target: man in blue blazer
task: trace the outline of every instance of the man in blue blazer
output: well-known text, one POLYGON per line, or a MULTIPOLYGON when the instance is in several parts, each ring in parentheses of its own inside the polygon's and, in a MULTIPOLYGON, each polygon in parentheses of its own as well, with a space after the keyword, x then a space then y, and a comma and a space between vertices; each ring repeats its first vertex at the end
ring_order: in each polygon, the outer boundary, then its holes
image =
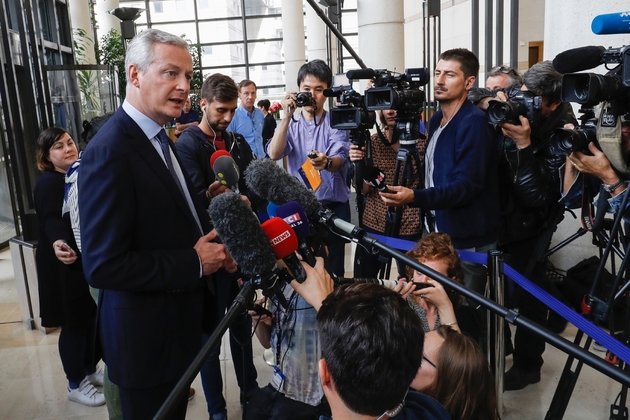
MULTIPOLYGON (((187 43, 180 37, 152 29, 139 33, 130 44, 126 54, 127 96, 122 106, 92 140, 83 155, 79 180, 79 200, 84 270, 89 284, 101 290, 99 301, 99 323, 104 355, 112 382, 119 386, 124 417, 132 419, 153 418, 200 348, 203 297, 211 285, 204 277, 223 267, 235 269, 223 245, 211 242, 217 234, 210 230, 210 221, 181 165, 162 127, 167 122, 180 115, 190 89, 189 83, 193 70, 187 43)), ((172 418, 185 418, 188 389, 187 387, 172 418)))
MULTIPOLYGON (((393 193, 379 193, 385 203, 391 206, 410 205, 421 207, 427 216, 426 229, 449 233, 455 248, 483 252, 495 247, 500 216, 497 171, 497 148, 485 114, 467 99, 468 91, 472 88, 479 69, 478 59, 473 53, 465 49, 452 49, 442 53, 436 66, 434 78, 435 99, 439 101, 440 109, 430 120, 429 138, 424 159, 424 188, 417 190, 396 186, 387 186, 393 193)), ((485 285, 485 273, 468 266, 466 285, 482 293, 485 285)))

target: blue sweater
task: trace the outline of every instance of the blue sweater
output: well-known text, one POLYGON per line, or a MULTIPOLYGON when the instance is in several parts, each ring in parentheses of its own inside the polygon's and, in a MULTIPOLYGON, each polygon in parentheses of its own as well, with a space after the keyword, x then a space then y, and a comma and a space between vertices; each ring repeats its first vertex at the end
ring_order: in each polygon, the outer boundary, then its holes
MULTIPOLYGON (((440 134, 435 150, 433 180, 434 187, 414 191, 414 205, 427 210, 435 210, 435 219, 437 230, 449 234, 455 247, 460 249, 477 247, 490 244, 495 241, 500 220, 500 210, 497 173, 497 151, 493 136, 485 114, 469 101, 465 101, 459 110, 440 134)), ((430 141, 442 118, 441 109, 431 118, 429 136, 430 141)))

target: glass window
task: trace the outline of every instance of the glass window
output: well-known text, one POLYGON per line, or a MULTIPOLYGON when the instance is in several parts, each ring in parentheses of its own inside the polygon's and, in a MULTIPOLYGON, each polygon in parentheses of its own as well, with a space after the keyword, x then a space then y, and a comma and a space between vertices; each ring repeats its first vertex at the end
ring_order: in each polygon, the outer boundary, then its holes
POLYGON ((230 17, 241 17, 240 6, 240 0, 225 0, 221 1, 213 0, 198 0, 198 19, 212 19, 230 17))
POLYGON ((358 23, 357 12, 343 12, 342 17, 342 30, 344 34, 349 33, 358 33, 358 23))
POLYGON ((250 63, 272 62, 283 61, 282 54, 282 41, 270 41, 268 42, 252 42, 248 43, 248 56, 250 63))
POLYGON ((159 1, 157 2, 152 3, 153 7, 152 11, 152 19, 155 20, 159 19, 159 17, 158 15, 163 13, 163 2, 159 1))
POLYGON ((201 57, 202 67, 227 66, 245 64, 242 55, 242 47, 233 44, 228 44, 224 45, 218 45, 212 46, 211 54, 206 54, 206 49, 201 57), (239 47, 241 48, 240 57, 238 51, 239 47))
POLYGON ((193 43, 197 43, 196 34, 194 23, 185 23, 163 24, 155 24, 151 27, 165 31, 178 36, 182 36, 193 43))
POLYGON ((219 21, 199 22, 199 29, 200 43, 213 43, 218 42, 241 41, 242 43, 243 37, 242 24, 241 20, 227 20, 223 21, 219 21))
POLYGON ((260 15, 266 15, 272 13, 278 13, 281 2, 272 0, 267 1, 253 0, 245 0, 245 16, 260 15))
POLYGON ((283 77, 284 64, 279 64, 277 65, 267 65, 268 69, 264 71, 260 68, 262 66, 250 67, 249 75, 251 80, 255 81, 255 82, 259 88, 266 86, 280 85, 284 86, 285 84, 284 75, 283 77))
POLYGON ((278 36, 278 30, 282 30, 282 22, 281 17, 271 17, 267 18, 251 18, 246 20, 247 36, 249 40, 270 38, 274 38, 278 36))
POLYGON ((245 79, 245 67, 227 67, 223 68, 208 70, 204 70, 203 75, 204 79, 213 74, 218 73, 226 75, 230 77, 237 83, 244 79, 245 79))
POLYGON ((157 22, 191 20, 194 20, 194 0, 164 0, 157 2, 150 2, 151 5, 154 5, 156 12, 154 16, 152 8, 151 10, 151 19, 153 23, 157 22), (158 9, 158 4, 160 5, 158 9))
MULTIPOLYGON (((132 7, 144 10, 143 11, 138 19, 135 20, 137 25, 146 25, 147 21, 146 5, 144 1, 130 1, 120 0, 120 7, 132 7)), ((150 9, 151 13, 153 12, 153 9, 150 9)), ((152 15, 153 20, 156 18, 152 15)), ((138 31, 139 33, 139 28, 138 31)))

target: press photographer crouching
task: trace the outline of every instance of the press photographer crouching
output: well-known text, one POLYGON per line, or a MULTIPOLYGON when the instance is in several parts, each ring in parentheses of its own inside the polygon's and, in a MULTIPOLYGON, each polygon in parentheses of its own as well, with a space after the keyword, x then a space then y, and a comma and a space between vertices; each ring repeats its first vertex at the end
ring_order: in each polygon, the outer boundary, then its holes
MULTIPOLYGON (((490 123, 496 124, 499 153, 499 176, 502 218, 499 236, 498 248, 508 255, 506 259, 511 266, 543 288, 549 290, 550 284, 546 276, 544 263, 539 262, 541 256, 547 249, 551 235, 562 216, 563 207, 557 204, 560 197, 558 189, 560 168, 564 165, 564 157, 553 153, 550 138, 553 130, 576 122, 569 103, 561 102, 562 75, 554 70, 549 60, 534 65, 523 76, 523 85, 519 90, 512 88, 500 93, 478 90, 471 97, 475 103, 488 105, 488 118, 490 123), (504 101, 487 101, 488 95, 493 95, 504 101)), ((545 340, 532 333, 517 327, 514 343, 514 364, 505 376, 505 391, 516 390, 540 381, 540 370, 543 363, 542 355, 545 348, 545 340)), ((547 326, 547 307, 537 299, 510 282, 506 294, 506 304, 511 307, 519 307, 519 313, 542 326, 547 326)), ((508 355, 511 340, 506 340, 508 355)))

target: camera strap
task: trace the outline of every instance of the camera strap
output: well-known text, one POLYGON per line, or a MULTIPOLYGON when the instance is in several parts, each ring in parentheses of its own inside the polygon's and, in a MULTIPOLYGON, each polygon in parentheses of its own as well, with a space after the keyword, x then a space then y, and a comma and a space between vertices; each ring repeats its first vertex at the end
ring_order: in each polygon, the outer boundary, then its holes
POLYGON ((594 207, 592 201, 592 197, 590 193, 590 189, 586 185, 585 177, 583 174, 582 179, 582 192, 581 215, 581 220, 582 226, 586 231, 592 232, 594 227, 593 218, 593 213, 594 207))

